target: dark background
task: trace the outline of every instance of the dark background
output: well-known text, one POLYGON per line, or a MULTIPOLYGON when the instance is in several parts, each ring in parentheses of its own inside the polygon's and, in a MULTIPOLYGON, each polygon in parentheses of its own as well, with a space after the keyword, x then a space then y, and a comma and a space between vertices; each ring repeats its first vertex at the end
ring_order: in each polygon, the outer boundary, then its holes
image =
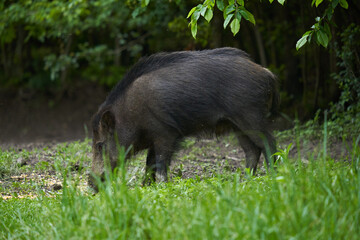
MULTIPOLYGON (((111 89, 140 57, 163 51, 196 50, 229 46, 243 49, 251 55, 255 62, 267 67, 278 76, 281 94, 281 111, 291 119, 297 118, 303 121, 313 118, 317 110, 331 108, 333 102, 344 109, 357 104, 360 90, 359 70, 360 62, 359 54, 360 34, 360 2, 353 0, 348 0, 348 10, 338 7, 329 22, 332 35, 327 49, 312 42, 297 51, 295 47, 297 41, 315 22, 316 16, 321 16, 329 3, 325 2, 318 7, 312 6, 310 1, 286 1, 284 7, 274 1, 273 5, 266 1, 246 1, 246 7, 256 18, 256 26, 242 19, 239 33, 234 37, 229 28, 223 29, 223 13, 215 8, 213 18, 209 25, 203 18, 199 20, 197 39, 192 38, 187 15, 191 8, 197 5, 199 1, 168 1, 152 0, 147 8, 142 8, 138 1, 120 1, 116 0, 98 1, 16 1, 4 0, 0 8, 0 144, 7 145, 16 143, 33 142, 66 141, 82 138, 91 134, 88 128, 90 119, 92 115, 111 89)), ((282 127, 290 127, 291 123, 283 119, 279 121, 282 127)))

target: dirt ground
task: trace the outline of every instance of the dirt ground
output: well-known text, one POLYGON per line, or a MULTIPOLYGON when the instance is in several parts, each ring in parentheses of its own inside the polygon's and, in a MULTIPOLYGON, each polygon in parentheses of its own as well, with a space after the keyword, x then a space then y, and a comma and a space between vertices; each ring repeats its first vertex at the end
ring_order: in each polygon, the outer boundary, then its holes
MULTIPOLYGON (((87 141, 76 153, 73 153, 63 150, 73 143, 51 144, 34 144, 28 143, 26 151, 31 151, 28 155, 12 160, 18 165, 24 165, 20 173, 7 175, 0 177, 0 198, 6 199, 15 198, 32 198, 42 195, 51 197, 61 194, 64 183, 64 173, 67 172, 69 178, 76 182, 76 187, 86 194, 94 194, 87 184, 87 174, 90 168, 91 160, 91 141, 87 141), (63 170, 57 170, 55 166, 59 160, 65 160, 60 163, 63 170), (71 159, 77 160, 73 163, 71 159), (35 152, 30 150, 35 148, 35 152)), ((199 139, 191 138, 186 140, 183 144, 182 148, 174 155, 169 174, 171 182, 174 178, 189 179, 206 178, 215 176, 218 174, 229 174, 237 172, 243 177, 245 177, 245 155, 241 148, 237 145, 236 138, 232 135, 211 139, 199 139)), ((289 155, 293 159, 299 159, 301 163, 307 165, 312 161, 321 158, 322 146, 320 141, 311 141, 298 146, 292 145, 289 155)), ((127 184, 131 187, 142 183, 145 167, 146 151, 128 162, 126 167, 127 171, 127 184)), ((333 142, 328 145, 329 156, 339 161, 349 161, 351 156, 346 148, 345 143, 337 142, 333 142)), ((264 158, 262 155, 258 167, 257 176, 265 175, 266 171, 264 163, 264 158)), ((284 149, 288 146, 289 142, 281 142, 279 148, 284 149)), ((15 152, 20 152, 24 149, 15 149, 15 152)))
POLYGON ((49 93, 45 94, 41 94, 28 90, 19 90, 15 91, 9 90, 0 90, 0 147, 5 148, 17 146, 22 147, 30 147, 45 144, 82 139, 88 134, 89 125, 91 117, 96 111, 99 105, 105 100, 106 94, 104 89, 95 85, 87 84, 86 87, 79 86, 65 92, 60 96, 49 93))

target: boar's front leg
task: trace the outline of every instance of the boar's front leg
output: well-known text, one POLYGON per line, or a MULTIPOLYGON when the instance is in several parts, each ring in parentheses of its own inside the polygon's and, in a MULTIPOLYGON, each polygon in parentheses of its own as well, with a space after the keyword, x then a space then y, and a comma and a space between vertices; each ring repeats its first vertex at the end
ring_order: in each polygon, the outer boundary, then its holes
POLYGON ((156 168, 156 159, 154 147, 152 147, 148 149, 147 160, 146 158, 145 176, 143 182, 143 186, 150 185, 151 185, 151 183, 155 182, 156 168))
POLYGON ((166 136, 158 139, 154 142, 155 147, 156 169, 156 177, 158 181, 163 182, 167 182, 168 180, 167 172, 170 165, 172 156, 174 152, 176 144, 178 143, 177 138, 170 134, 166 136))
POLYGON ((168 180, 167 171, 170 164, 170 160, 173 152, 166 149, 161 149, 163 150, 156 151, 156 178, 161 182, 167 182, 168 180))
POLYGON ((174 139, 173 141, 168 138, 156 141, 153 147, 149 148, 146 162, 145 177, 143 182, 143 186, 152 184, 157 179, 161 182, 167 182, 168 179, 167 172, 171 162, 171 158, 175 148, 176 142, 174 139))

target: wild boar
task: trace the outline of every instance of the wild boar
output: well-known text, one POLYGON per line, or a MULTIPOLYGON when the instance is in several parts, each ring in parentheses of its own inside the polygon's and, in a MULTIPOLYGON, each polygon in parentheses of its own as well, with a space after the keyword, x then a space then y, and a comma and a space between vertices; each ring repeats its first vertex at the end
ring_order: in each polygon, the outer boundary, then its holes
POLYGON ((99 108, 92 121, 93 137, 93 152, 92 173, 89 178, 89 184, 97 189, 95 178, 104 175, 104 163, 103 156, 108 157, 112 168, 117 167, 118 155, 118 145, 127 149, 131 147, 133 155, 142 150, 148 149, 146 163, 144 185, 153 182, 156 176, 161 181, 167 181, 167 172, 173 154, 184 137, 193 135, 202 136, 207 133, 221 134, 232 130, 237 136, 238 140, 246 155, 246 166, 255 173, 261 152, 263 152, 268 166, 272 160, 271 156, 276 150, 276 143, 269 127, 269 117, 276 113, 279 102, 276 77, 267 69, 253 62, 245 51, 233 48, 221 48, 212 50, 192 51, 183 51, 168 53, 160 53, 141 59, 123 78, 110 93, 105 101, 99 108))

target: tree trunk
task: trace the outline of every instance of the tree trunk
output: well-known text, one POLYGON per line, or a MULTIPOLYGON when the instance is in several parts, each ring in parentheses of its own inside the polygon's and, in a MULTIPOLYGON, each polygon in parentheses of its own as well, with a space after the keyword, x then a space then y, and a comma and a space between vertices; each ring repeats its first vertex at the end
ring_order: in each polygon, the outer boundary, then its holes
POLYGON ((260 61, 261 65, 266 67, 267 66, 267 62, 266 57, 265 50, 263 42, 262 37, 258 28, 256 24, 254 27, 254 32, 257 46, 260 58, 260 61))
POLYGON ((315 92, 313 104, 313 110, 316 110, 318 107, 319 88, 320 80, 320 53, 318 45, 315 49, 314 53, 315 71, 315 92))
POLYGON ((218 48, 222 46, 223 25, 222 17, 222 13, 216 8, 214 8, 214 16, 212 26, 212 36, 211 47, 214 48, 218 48))
MULTIPOLYGON (((300 59, 301 65, 301 69, 303 85, 303 94, 302 99, 303 97, 303 103, 305 103, 306 99, 306 95, 308 90, 307 87, 308 82, 307 79, 307 60, 306 62, 307 54, 307 48, 305 47, 303 47, 300 59)), ((303 20, 305 19, 304 12, 304 7, 302 3, 300 8, 301 14, 301 20, 302 18, 301 24, 302 32, 305 32, 305 25, 303 20)))
MULTIPOLYGON (((67 56, 69 55, 71 49, 73 38, 72 34, 70 34, 67 39, 65 50, 63 54, 67 56)), ((67 76, 68 70, 68 66, 66 66, 62 69, 61 73, 60 80, 62 87, 63 88, 65 88, 65 83, 67 76)))
POLYGON ((116 34, 115 40, 115 44, 113 45, 115 45, 114 56, 114 65, 117 67, 121 66, 120 65, 120 58, 121 54, 120 43, 120 39, 119 34, 116 34))
POLYGON ((16 70, 14 74, 20 79, 22 79, 23 73, 22 51, 24 42, 25 32, 22 26, 19 26, 17 29, 17 38, 15 52, 14 57, 14 61, 16 70))
POLYGON ((5 44, 3 42, 1 45, 1 58, 4 72, 5 78, 8 78, 9 76, 9 72, 8 63, 7 59, 6 52, 5 44))

